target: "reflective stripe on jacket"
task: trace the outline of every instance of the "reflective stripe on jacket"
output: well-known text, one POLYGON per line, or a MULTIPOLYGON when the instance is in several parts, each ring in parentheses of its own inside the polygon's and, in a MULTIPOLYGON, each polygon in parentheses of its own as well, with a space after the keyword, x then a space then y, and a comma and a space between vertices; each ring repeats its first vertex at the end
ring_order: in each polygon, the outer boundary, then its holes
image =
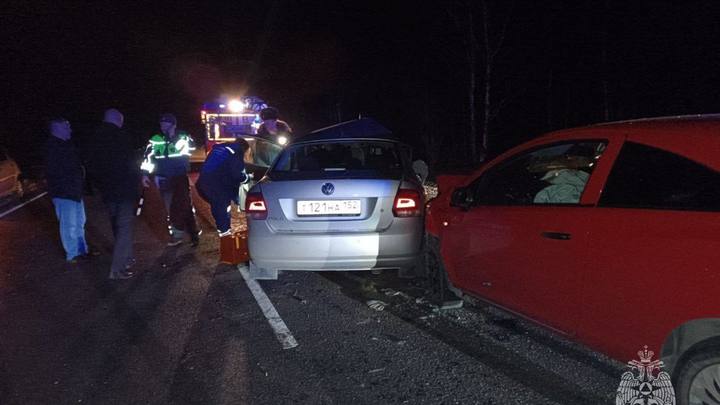
POLYGON ((157 134, 152 136, 147 144, 141 168, 145 174, 154 174, 159 176, 168 177, 186 174, 189 169, 189 158, 195 148, 193 139, 185 131, 178 131, 173 139, 161 134, 157 134))

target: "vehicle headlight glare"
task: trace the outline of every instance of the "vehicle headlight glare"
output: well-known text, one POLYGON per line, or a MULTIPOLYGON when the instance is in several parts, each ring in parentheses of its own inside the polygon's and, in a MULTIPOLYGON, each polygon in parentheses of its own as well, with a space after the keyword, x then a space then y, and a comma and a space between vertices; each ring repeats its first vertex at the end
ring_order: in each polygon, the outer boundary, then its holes
POLYGON ((243 111, 245 107, 245 104, 240 100, 235 99, 228 102, 228 108, 231 112, 235 112, 235 113, 243 111))

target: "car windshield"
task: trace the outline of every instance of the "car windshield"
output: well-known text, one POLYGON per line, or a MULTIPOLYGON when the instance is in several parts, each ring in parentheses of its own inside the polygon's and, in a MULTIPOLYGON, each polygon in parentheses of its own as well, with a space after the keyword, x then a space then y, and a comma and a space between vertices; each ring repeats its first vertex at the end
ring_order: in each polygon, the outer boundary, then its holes
POLYGON ((294 180, 324 178, 397 178, 401 176, 403 171, 403 166, 399 151, 396 144, 392 142, 359 140, 352 141, 315 142, 311 143, 292 145, 284 150, 269 173, 270 177, 277 180, 294 180))

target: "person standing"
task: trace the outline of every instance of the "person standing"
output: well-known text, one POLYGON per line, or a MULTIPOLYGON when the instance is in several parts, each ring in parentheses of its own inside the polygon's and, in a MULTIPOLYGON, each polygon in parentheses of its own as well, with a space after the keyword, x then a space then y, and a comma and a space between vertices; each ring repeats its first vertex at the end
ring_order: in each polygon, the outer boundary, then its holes
MULTIPOLYGON (((273 107, 267 107, 260 110, 260 115, 262 122, 259 126, 256 135, 269 141, 273 144, 284 146, 290 142, 292 130, 287 123, 279 119, 279 113, 277 109, 273 107)), ((269 144, 262 142, 258 142, 255 147, 254 154, 255 161, 261 165, 270 166, 277 154, 275 149, 269 144)))
POLYGON ((151 137, 146 148, 141 168, 143 173, 142 182, 145 189, 151 186, 150 176, 154 175, 155 184, 160 192, 168 217, 171 240, 166 244, 170 246, 176 246, 182 243, 184 234, 189 234, 192 246, 197 246, 200 233, 195 219, 190 192, 190 184, 187 174, 190 168, 190 156, 195 147, 192 139, 186 131, 177 130, 177 118, 172 114, 163 114, 160 118, 161 134, 156 134, 151 137))
POLYGON ((278 144, 283 145, 287 144, 290 140, 292 130, 286 122, 279 119, 279 111, 273 107, 267 107, 261 110, 260 115, 262 122, 258 128, 257 135, 278 144))
POLYGON ((45 155, 46 177, 48 192, 52 200, 59 223, 60 236, 63 247, 66 253, 66 260, 70 263, 77 263, 78 258, 89 254, 84 228, 86 219, 83 201, 84 175, 82 164, 77 150, 71 139, 72 128, 69 122, 63 118, 55 118, 48 123, 50 135, 47 141, 45 155))
POLYGON ((199 195, 210 204, 213 217, 220 237, 225 237, 231 235, 231 202, 239 203, 239 189, 242 184, 248 181, 249 176, 245 173, 244 158, 245 153, 249 148, 249 144, 243 138, 238 138, 235 142, 219 144, 214 145, 201 170, 196 186, 199 195))
POLYGON ((126 279, 135 275, 129 269, 133 262, 133 231, 136 205, 139 197, 140 172, 137 166, 136 154, 130 138, 122 129, 125 117, 117 109, 110 109, 104 112, 104 120, 96 130, 93 136, 87 140, 84 150, 88 174, 92 183, 100 192, 110 214, 112 229, 115 240, 110 274, 109 279, 126 279))

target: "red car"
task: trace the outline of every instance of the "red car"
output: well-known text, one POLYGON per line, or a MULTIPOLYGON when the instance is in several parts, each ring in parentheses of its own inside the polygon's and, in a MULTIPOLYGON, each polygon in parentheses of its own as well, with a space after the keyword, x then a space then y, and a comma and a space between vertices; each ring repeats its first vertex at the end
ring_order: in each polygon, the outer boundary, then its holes
POLYGON ((512 149, 466 176, 438 176, 439 196, 428 204, 426 219, 428 257, 440 279, 449 281, 449 287, 489 302, 555 330, 626 363, 646 345, 660 355, 674 383, 678 404, 701 403, 720 403, 720 114, 616 122, 554 132, 512 149))

